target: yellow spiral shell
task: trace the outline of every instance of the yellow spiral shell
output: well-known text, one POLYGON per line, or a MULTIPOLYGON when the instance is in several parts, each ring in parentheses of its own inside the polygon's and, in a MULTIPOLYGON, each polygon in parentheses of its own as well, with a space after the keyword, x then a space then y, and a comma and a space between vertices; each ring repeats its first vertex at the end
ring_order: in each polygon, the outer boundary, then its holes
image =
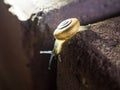
POLYGON ((70 38, 78 32, 80 28, 80 24, 78 20, 79 19, 74 18, 70 18, 70 19, 65 20, 59 24, 57 28, 54 32, 53 34, 56 39, 61 40, 65 40, 70 38))
POLYGON ((90 27, 90 25, 84 26, 80 26, 79 20, 76 18, 72 18, 65 20, 58 25, 53 34, 56 39, 54 46, 53 53, 56 55, 60 54, 61 50, 62 52, 62 47, 65 42, 71 38, 78 32, 85 31, 83 30, 88 30, 90 27))

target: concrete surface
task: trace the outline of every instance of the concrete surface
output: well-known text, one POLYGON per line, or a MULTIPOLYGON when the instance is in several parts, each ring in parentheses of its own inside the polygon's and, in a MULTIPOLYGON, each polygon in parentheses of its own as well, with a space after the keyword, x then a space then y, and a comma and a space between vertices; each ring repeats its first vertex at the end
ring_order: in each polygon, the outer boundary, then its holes
POLYGON ((23 1, 19 0, 4 0, 5 3, 11 5, 11 7, 9 9, 10 12, 18 17, 18 19, 23 21, 24 20, 28 20, 33 13, 37 13, 42 10, 44 10, 45 13, 46 11, 46 13, 50 11, 51 10, 58 9, 63 6, 64 6, 69 3, 77 1, 78 0, 28 0, 30 1, 26 0, 23 1))

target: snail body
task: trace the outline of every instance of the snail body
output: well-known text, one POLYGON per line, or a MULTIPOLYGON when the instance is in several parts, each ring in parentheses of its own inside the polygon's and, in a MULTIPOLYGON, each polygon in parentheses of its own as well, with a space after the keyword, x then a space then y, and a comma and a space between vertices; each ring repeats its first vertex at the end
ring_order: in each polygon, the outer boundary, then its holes
POLYGON ((48 69, 50 69, 51 63, 54 56, 58 56, 59 61, 61 61, 60 54, 62 50, 63 44, 70 39, 77 33, 82 31, 89 30, 90 26, 91 25, 84 26, 80 26, 79 20, 76 18, 71 18, 66 20, 65 20, 60 23, 55 30, 53 34, 53 35, 55 38, 56 39, 55 42, 53 50, 50 52, 51 51, 46 52, 48 51, 40 51, 40 53, 44 53, 49 54, 47 53, 51 54, 50 60, 49 61, 49 65, 48 69))
POLYGON ((65 42, 70 39, 77 33, 82 31, 87 30, 90 28, 90 25, 84 26, 80 26, 79 20, 75 18, 72 18, 68 19, 62 22, 58 25, 57 30, 56 28, 53 34, 56 40, 55 42, 55 46, 54 51, 56 52, 53 52, 57 55, 60 54, 61 50, 62 52, 62 47, 65 42))
POLYGON ((53 52, 55 55, 59 55, 61 53, 62 47, 65 41, 66 40, 58 40, 56 39, 54 46, 53 52))

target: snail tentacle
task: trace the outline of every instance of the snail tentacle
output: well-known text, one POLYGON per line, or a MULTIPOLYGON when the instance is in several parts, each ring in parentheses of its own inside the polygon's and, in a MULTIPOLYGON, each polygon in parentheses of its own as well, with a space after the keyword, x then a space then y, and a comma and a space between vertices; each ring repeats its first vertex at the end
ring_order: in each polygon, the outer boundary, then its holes
POLYGON ((52 54, 52 51, 48 50, 50 51, 40 51, 40 54, 52 54))
POLYGON ((48 70, 51 70, 51 65, 53 58, 55 55, 53 54, 51 54, 49 62, 48 70))
POLYGON ((51 51, 40 51, 40 54, 50 54, 51 56, 50 57, 48 69, 49 71, 51 69, 51 65, 53 58, 55 55, 53 52, 53 50, 51 51))

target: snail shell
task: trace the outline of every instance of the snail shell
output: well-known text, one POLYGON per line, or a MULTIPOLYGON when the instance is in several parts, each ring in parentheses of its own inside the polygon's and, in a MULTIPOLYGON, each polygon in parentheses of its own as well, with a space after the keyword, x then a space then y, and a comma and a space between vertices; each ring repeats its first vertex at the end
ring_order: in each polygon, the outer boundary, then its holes
POLYGON ((79 19, 74 18, 70 18, 70 19, 65 20, 59 24, 57 28, 54 32, 54 34, 53 34, 56 39, 60 40, 64 40, 69 39, 74 35, 80 30, 80 24, 78 20, 79 19))
POLYGON ((70 18, 70 19, 65 20, 58 25, 53 34, 56 39, 53 51, 54 54, 56 55, 60 54, 60 53, 62 49, 62 47, 64 43, 65 42, 76 34, 80 29, 80 24, 78 20, 79 19, 74 18, 70 18))
POLYGON ((53 34, 56 39, 53 51, 54 54, 56 55, 60 54, 60 53, 62 49, 63 44, 68 40, 71 38, 77 33, 81 31, 88 30, 90 27, 90 25, 84 26, 80 26, 79 20, 76 18, 71 18, 66 20, 65 20, 58 25, 53 34))

